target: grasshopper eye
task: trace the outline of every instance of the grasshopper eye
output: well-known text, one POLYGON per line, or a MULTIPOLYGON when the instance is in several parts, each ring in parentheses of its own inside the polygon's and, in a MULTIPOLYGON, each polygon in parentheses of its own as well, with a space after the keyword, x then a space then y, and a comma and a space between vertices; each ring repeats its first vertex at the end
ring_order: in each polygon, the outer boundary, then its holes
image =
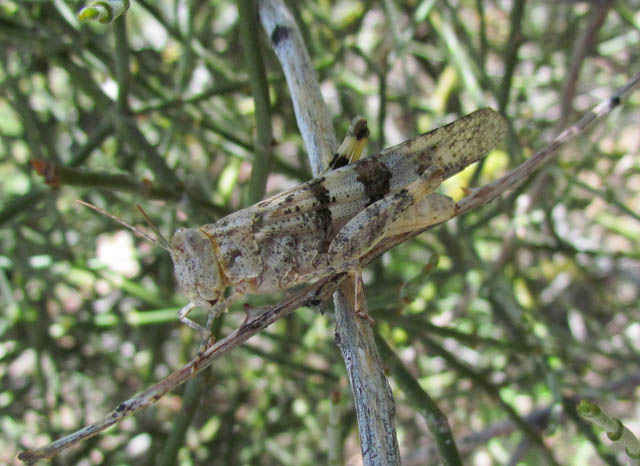
POLYGON ((203 251, 201 250, 206 248, 211 246, 208 241, 203 241, 202 235, 199 231, 188 229, 184 229, 184 236, 185 240, 183 244, 185 248, 185 253, 191 255, 200 255, 203 251))
POLYGON ((171 255, 173 259, 175 253, 184 253, 184 235, 183 233, 185 229, 180 227, 175 233, 171 241, 171 255))

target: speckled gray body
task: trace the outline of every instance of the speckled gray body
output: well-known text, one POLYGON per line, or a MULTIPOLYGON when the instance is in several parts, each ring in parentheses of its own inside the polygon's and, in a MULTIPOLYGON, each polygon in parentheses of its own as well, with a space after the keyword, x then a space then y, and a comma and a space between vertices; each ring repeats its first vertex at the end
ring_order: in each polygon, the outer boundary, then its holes
POLYGON ((432 192, 441 182, 481 158, 503 138, 507 128, 503 118, 493 110, 481 109, 452 123, 349 165, 344 166, 223 218, 217 222, 194 229, 178 229, 172 240, 172 257, 178 282, 182 291, 194 305, 212 309, 227 304, 237 296, 249 293, 271 293, 336 273, 356 268, 360 257, 385 237, 424 227, 450 217, 456 206, 450 198, 432 192), (222 299, 228 286, 234 288, 230 298, 222 299))

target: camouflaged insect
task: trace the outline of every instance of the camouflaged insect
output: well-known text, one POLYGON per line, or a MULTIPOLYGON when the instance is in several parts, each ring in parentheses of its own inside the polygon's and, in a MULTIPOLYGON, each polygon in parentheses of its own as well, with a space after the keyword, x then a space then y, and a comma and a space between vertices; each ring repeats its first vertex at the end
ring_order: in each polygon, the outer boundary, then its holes
MULTIPOLYGON (((209 310, 210 319, 240 296, 251 293, 269 293, 290 288, 298 284, 332 277, 336 273, 358 271, 361 258, 385 238, 419 229, 446 220, 456 213, 456 205, 451 198, 432 192, 441 182, 479 159, 504 137, 506 126, 501 116, 493 110, 483 108, 448 125, 358 161, 369 132, 363 119, 355 119, 345 140, 332 160, 328 171, 323 175, 226 217, 215 223, 192 229, 179 229, 168 246, 162 240, 158 244, 170 250, 180 288, 191 302, 179 312, 180 320, 207 336, 205 328, 188 319, 186 314, 194 307, 201 306, 209 310), (233 291, 225 298, 229 286, 233 291)), ((151 405, 169 391, 206 368, 237 338, 244 341, 261 319, 255 315, 251 321, 217 343, 208 345, 195 359, 146 390, 121 403, 103 419, 42 447, 19 453, 19 459, 29 464, 54 456, 63 450, 97 434, 128 416, 151 405)), ((93 206, 83 203, 127 226, 124 222, 93 206)), ((150 240, 155 240, 137 229, 130 227, 150 240)))
POLYGON ((215 316, 242 295, 271 293, 335 274, 359 269, 359 259, 385 238, 423 228, 450 218, 455 213, 456 205, 451 198, 433 192, 443 181, 481 158, 503 138, 506 132, 505 120, 492 109, 481 109, 449 124, 350 164, 350 159, 358 158, 369 134, 363 119, 353 121, 348 136, 331 163, 330 170, 323 175, 223 218, 217 222, 196 228, 180 228, 171 240, 171 253, 180 290, 191 302, 179 312, 180 319, 189 326, 206 334, 206 329, 186 317, 193 307, 203 307, 215 316), (230 286, 232 290, 225 299, 226 291, 230 286))

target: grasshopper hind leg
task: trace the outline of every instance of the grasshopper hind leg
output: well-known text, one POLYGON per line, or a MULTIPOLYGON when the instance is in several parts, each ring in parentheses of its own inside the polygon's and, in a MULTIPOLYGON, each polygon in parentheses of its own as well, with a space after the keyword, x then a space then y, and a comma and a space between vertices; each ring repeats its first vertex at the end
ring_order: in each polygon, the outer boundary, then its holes
POLYGON ((437 193, 431 193, 418 201, 408 209, 406 213, 397 221, 393 223, 387 232, 387 237, 408 233, 419 230, 444 221, 454 216, 457 210, 457 205, 451 198, 445 195, 437 193))
POLYGON ((338 233, 330 245, 328 254, 330 263, 337 263, 361 257, 373 248, 392 232, 395 224, 402 224, 408 222, 407 216, 416 212, 415 206, 427 195, 441 184, 444 172, 441 167, 430 167, 416 180, 404 189, 388 195, 370 205, 351 219, 338 233))
POLYGON ((356 262, 356 266, 348 271, 353 278, 354 288, 352 305, 357 315, 373 323, 373 319, 368 314, 364 297, 363 286, 359 259, 372 249, 384 238, 417 230, 450 218, 455 212, 456 206, 453 200, 446 196, 431 192, 442 182, 443 170, 439 167, 431 167, 405 189, 389 195, 373 203, 349 221, 338 233, 329 247, 329 262, 333 264, 340 263, 347 264, 356 262))
POLYGON ((350 272, 351 278, 351 282, 354 288, 353 293, 350 293, 353 298, 352 308, 353 308, 357 316, 368 321, 371 325, 375 324, 375 320, 369 315, 364 290, 364 284, 362 276, 362 269, 359 267, 350 272))

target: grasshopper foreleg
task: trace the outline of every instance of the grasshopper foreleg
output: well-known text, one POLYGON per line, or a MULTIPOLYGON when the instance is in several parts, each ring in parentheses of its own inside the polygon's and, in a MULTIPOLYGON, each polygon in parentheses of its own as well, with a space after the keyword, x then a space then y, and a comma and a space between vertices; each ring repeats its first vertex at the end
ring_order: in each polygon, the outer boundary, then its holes
POLYGON ((179 320, 183 323, 201 334, 204 342, 207 342, 207 347, 211 342, 212 344, 210 327, 214 319, 227 309, 231 302, 238 297, 239 293, 233 292, 230 296, 219 301, 211 306, 208 310, 207 326, 203 326, 188 318, 187 316, 194 308, 199 307, 197 304, 189 303, 179 310, 178 315, 179 320))

